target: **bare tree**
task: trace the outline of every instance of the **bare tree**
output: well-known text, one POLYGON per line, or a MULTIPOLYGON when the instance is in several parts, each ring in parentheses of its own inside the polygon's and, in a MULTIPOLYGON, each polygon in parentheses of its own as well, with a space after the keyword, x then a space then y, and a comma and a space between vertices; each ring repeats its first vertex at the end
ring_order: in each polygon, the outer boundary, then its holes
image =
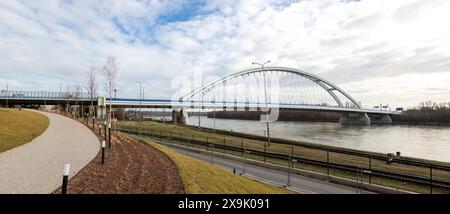
POLYGON ((75 107, 77 110, 75 114, 75 116, 79 116, 80 112, 80 109, 78 105, 78 101, 80 100, 82 88, 80 85, 76 85, 75 87, 74 96, 76 100, 75 107))
POLYGON ((115 88, 117 79, 118 65, 116 61, 116 57, 108 56, 102 68, 102 71, 106 81, 104 86, 109 96, 109 105, 108 120, 110 124, 111 122, 111 105, 112 107, 111 101, 112 95, 115 88))
POLYGON ((72 97, 71 93, 71 89, 70 86, 66 86, 66 90, 64 95, 66 99, 66 104, 65 108, 66 114, 68 114, 70 109, 69 108, 69 99, 73 98, 72 97))
POLYGON ((97 79, 96 76, 96 70, 94 66, 91 66, 89 71, 87 73, 85 87, 86 90, 91 102, 91 105, 89 111, 89 116, 91 117, 93 116, 94 106, 94 99, 97 93, 98 85, 97 79))

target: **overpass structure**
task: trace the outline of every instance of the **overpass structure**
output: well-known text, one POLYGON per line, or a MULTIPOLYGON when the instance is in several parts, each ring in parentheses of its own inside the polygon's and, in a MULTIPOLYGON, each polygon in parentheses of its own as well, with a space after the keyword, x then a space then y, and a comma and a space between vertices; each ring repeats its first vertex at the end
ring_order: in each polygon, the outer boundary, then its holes
POLYGON ((140 99, 92 97, 85 93, 53 92, 42 92, 0 91, 0 102, 7 106, 14 105, 66 105, 89 105, 93 103, 100 109, 109 104, 114 108, 167 108, 172 109, 173 121, 186 122, 186 109, 220 109, 230 111, 260 111, 271 112, 275 110, 304 110, 342 113, 341 124, 388 124, 393 122, 389 116, 400 112, 382 110, 366 109, 345 91, 332 83, 316 75, 297 69, 281 67, 269 67, 258 69, 249 69, 229 75, 190 91, 183 96, 176 100, 168 99, 140 99))

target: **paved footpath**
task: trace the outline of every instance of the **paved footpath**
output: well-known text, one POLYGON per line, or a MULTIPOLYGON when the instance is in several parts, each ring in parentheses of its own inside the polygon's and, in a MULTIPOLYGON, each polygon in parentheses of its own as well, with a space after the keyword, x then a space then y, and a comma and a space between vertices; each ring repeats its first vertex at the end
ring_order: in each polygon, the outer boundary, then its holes
POLYGON ((99 140, 94 133, 81 123, 66 117, 52 113, 42 112, 38 112, 47 116, 50 122, 48 128, 39 136, 30 142, 1 153, 0 154, 0 193, 51 193, 61 185, 64 166, 65 163, 71 163, 70 174, 70 178, 74 175, 95 158, 100 148, 99 140))

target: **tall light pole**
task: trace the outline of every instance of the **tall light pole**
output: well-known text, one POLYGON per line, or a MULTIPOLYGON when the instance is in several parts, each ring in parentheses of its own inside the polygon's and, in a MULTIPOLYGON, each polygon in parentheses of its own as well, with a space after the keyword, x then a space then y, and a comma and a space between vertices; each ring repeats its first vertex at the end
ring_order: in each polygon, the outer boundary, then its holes
POLYGON ((215 121, 216 117, 215 112, 216 114, 215 105, 215 100, 216 102, 215 97, 214 95, 214 100, 213 115, 213 128, 215 133, 216 131, 216 125, 215 121))
MULTIPOLYGON (((198 130, 201 131, 201 111, 203 108, 203 102, 204 94, 202 91, 201 96, 201 105, 198 112, 199 113, 198 118, 199 119, 198 122, 198 130)), ((202 76, 202 86, 201 86, 203 89, 203 73, 202 76)))
MULTIPOLYGON (((266 78, 264 70, 264 66, 268 63, 272 62, 270 61, 266 61, 266 62, 262 64, 254 62, 252 62, 252 65, 257 65, 261 66, 262 71, 264 80, 264 89, 265 105, 267 110, 268 110, 267 95, 266 82, 266 78)), ((270 136, 269 119, 269 114, 267 111, 266 118, 266 122, 267 134, 268 146, 270 146, 270 136)))
POLYGON ((139 108, 140 106, 139 110, 140 108, 139 113, 139 135, 141 139, 141 130, 142 114, 142 82, 140 81, 136 81, 137 84, 138 82, 140 86, 139 90, 140 88, 139 97, 140 95, 139 100, 139 108))

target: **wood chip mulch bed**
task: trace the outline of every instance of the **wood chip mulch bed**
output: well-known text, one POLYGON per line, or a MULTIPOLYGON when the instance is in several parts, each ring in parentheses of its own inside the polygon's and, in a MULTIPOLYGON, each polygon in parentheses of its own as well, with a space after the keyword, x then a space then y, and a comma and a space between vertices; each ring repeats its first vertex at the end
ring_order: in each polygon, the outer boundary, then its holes
MULTIPOLYGON (((69 181, 67 194, 89 194, 93 193, 98 194, 133 193, 164 194, 180 194, 184 193, 184 189, 181 177, 179 176, 177 168, 175 164, 167 155, 147 144, 141 141, 119 134, 113 134, 111 149, 106 146, 105 153, 105 164, 101 165, 101 151, 97 157, 69 181)), ((62 189, 57 189, 54 193, 59 194, 62 189)))

